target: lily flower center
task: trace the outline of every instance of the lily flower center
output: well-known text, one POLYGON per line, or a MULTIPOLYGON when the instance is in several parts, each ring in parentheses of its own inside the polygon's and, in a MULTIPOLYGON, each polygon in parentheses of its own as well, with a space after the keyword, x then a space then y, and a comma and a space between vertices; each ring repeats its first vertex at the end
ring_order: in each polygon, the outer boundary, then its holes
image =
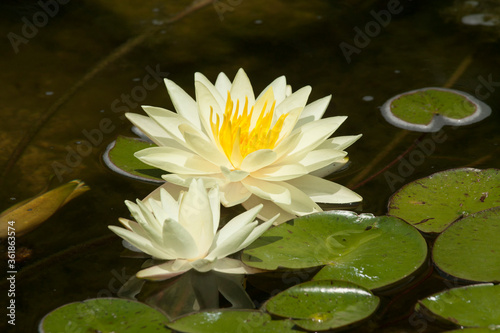
POLYGON ((211 107, 210 120, 212 132, 216 142, 231 162, 233 166, 237 168, 240 163, 248 154, 261 149, 274 149, 279 142, 278 141, 285 120, 289 113, 283 114, 273 123, 276 101, 274 100, 269 111, 266 112, 268 101, 265 102, 261 110, 255 110, 253 105, 249 112, 248 105, 248 98, 245 98, 245 103, 241 114, 239 111, 239 100, 236 101, 236 108, 229 92, 228 93, 224 115, 221 117, 217 114, 214 122, 213 111, 211 107), (257 116, 254 125, 251 121, 257 116), (254 116, 254 112, 259 114, 254 116))

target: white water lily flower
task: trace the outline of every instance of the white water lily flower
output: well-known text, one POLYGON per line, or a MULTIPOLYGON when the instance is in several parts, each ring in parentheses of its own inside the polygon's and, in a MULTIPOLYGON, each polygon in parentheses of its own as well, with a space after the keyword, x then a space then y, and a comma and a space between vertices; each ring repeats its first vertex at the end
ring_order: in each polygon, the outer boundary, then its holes
POLYGON ((207 193, 202 180, 195 180, 191 182, 188 192, 181 192, 178 202, 164 189, 160 189, 160 200, 150 199, 145 202, 137 200, 137 204, 127 201, 125 202, 136 222, 121 218, 120 221, 126 229, 115 226, 108 226, 112 231, 139 250, 150 255, 156 259, 169 261, 162 264, 139 271, 136 277, 157 280, 167 279, 183 273, 193 268, 201 272, 212 270, 225 273, 238 274, 253 273, 254 269, 244 265, 241 261, 226 257, 243 249, 249 245, 267 230, 278 216, 274 217, 268 221, 259 225, 255 219, 263 205, 257 206, 233 218, 218 232, 220 214, 219 191, 216 186, 207 193))
MULTIPOLYGON (((295 217, 323 210, 315 202, 341 204, 360 202, 363 198, 347 188, 316 176, 310 173, 330 173, 343 166, 347 161, 345 149, 357 140, 361 135, 329 138, 347 117, 341 116, 321 119, 332 97, 328 96, 306 105, 311 89, 308 85, 292 94, 284 76, 277 78, 256 98, 246 73, 240 68, 232 84, 224 73, 220 73, 214 85, 201 73, 195 73, 196 101, 171 80, 164 80, 177 113, 157 107, 143 106, 149 117, 128 113, 127 118, 159 146, 138 151, 135 156, 145 163, 169 172, 162 177, 168 182, 163 186, 169 190, 170 183, 186 188, 193 178, 202 178, 207 188, 217 184, 220 189, 220 202, 227 207, 242 204, 246 208, 262 203, 264 207, 258 216, 267 219, 281 212, 279 223, 295 217)), ((150 195, 158 196, 158 190, 150 195)))

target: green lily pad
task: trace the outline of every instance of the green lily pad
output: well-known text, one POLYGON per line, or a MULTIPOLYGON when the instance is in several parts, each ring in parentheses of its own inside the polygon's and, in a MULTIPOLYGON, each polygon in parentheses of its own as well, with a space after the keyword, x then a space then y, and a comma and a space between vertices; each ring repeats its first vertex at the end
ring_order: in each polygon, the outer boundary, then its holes
POLYGON ((175 330, 187 333, 211 333, 215 332, 219 333, 250 332, 260 333, 289 332, 297 332, 292 329, 294 323, 289 320, 272 320, 270 315, 261 311, 251 310, 215 310, 211 311, 204 311, 181 317, 167 325, 175 330))
POLYGON ((491 114, 491 108, 473 96, 464 92, 443 88, 424 88, 407 92, 396 96, 388 100, 381 108, 382 114, 387 121, 395 126, 409 130, 425 132, 437 132, 444 125, 452 125, 459 126, 466 125, 477 122, 487 117, 491 114))
POLYGON ((454 288, 428 297, 418 302, 415 308, 416 310, 427 314, 429 313, 443 321, 450 322, 457 325, 468 327, 492 327, 500 325, 500 285, 486 284, 474 285, 458 288, 454 288))
POLYGON ((370 214, 357 214, 345 211, 329 211, 297 218, 267 231, 243 252, 242 259, 246 265, 262 269, 273 270, 279 267, 297 269, 325 265, 313 279, 318 280, 343 280, 352 282, 369 289, 379 288, 396 282, 410 275, 424 263, 427 255, 427 246, 425 240, 417 230, 398 218, 385 216, 375 217, 370 214))
POLYGON ((168 319, 160 312, 142 303, 129 300, 114 298, 99 298, 95 299, 91 299, 80 302, 70 303, 60 307, 47 314, 40 323, 38 332, 45 333, 76 332, 142 332, 146 333, 151 332, 172 332, 166 326, 168 319))
POLYGON ((429 176, 412 182, 404 186, 391 197, 388 206, 388 214, 402 219, 413 225, 421 231, 431 233, 439 233, 456 220, 473 213, 498 206, 500 206, 500 197, 499 193, 500 181, 500 169, 487 169, 483 170, 468 168, 452 169, 436 173, 429 176))
POLYGON ((343 327, 357 323, 365 319, 375 312, 379 303, 379 298, 366 289, 351 283, 343 281, 321 280, 317 281, 311 281, 296 285, 280 293, 273 297, 265 303, 265 310, 274 315, 287 318, 292 318, 296 325, 308 330, 325 330, 343 327))
POLYGON ((160 176, 166 172, 146 164, 141 161, 134 156, 135 152, 148 148, 157 146, 152 143, 136 138, 130 138, 119 136, 116 141, 112 142, 107 148, 103 156, 104 163, 112 170, 122 175, 135 179, 148 182, 159 183, 164 183, 164 180, 160 176))
POLYGON ((500 244, 499 240, 500 230, 500 207, 496 207, 491 209, 475 213, 457 221, 440 234, 436 240, 432 251, 434 262, 439 268, 446 273, 459 278, 468 280, 486 282, 500 282, 500 244))

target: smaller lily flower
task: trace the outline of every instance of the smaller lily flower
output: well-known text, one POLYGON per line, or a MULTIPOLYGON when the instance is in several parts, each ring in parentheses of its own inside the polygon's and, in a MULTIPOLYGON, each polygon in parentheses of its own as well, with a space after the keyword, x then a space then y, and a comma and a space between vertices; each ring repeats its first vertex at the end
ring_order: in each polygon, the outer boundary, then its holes
POLYGON ((255 218, 262 208, 261 204, 233 218, 218 232, 220 216, 219 190, 216 186, 207 192, 201 179, 194 179, 191 183, 187 192, 181 192, 178 202, 163 188, 160 192, 160 200, 151 198, 144 202, 137 200, 137 204, 127 201, 125 202, 136 222, 122 218, 118 219, 127 229, 109 225, 109 229, 128 242, 134 247, 158 260, 167 260, 167 262, 139 271, 136 276, 152 280, 164 280, 181 274, 193 268, 200 272, 206 272, 212 270, 225 273, 238 274, 254 273, 254 269, 244 265, 241 261, 226 257, 245 248, 266 231, 278 217, 278 215, 259 225, 255 218))

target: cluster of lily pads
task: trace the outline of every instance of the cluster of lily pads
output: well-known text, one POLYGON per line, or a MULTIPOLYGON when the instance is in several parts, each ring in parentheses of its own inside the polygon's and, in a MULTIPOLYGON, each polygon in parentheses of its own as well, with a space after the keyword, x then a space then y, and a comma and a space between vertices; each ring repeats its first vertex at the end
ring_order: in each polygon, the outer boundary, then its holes
MULTIPOLYGON (((276 79, 256 100, 248 86, 246 75, 240 71, 232 86, 224 75, 212 86, 199 76, 197 83, 197 103, 170 81, 167 85, 179 115, 154 108, 145 108, 150 117, 128 116, 154 143, 136 139, 120 138, 107 149, 105 160, 114 170, 131 177, 164 184, 144 200, 127 204, 135 221, 120 219, 125 228, 111 227, 123 240, 128 249, 145 253, 153 257, 136 276, 156 280, 175 278, 181 280, 192 267, 197 275, 211 271, 235 274, 276 272, 284 275, 288 272, 310 269, 311 275, 269 298, 254 311, 252 301, 230 301, 234 308, 202 310, 205 299, 192 298, 189 307, 202 309, 175 317, 132 299, 92 299, 63 306, 46 315, 39 325, 40 332, 55 332, 82 329, 98 331, 185 332, 276 332, 319 331, 344 329, 362 324, 374 316, 381 303, 379 295, 413 280, 428 266, 430 250, 433 263, 443 277, 462 281, 467 287, 455 288, 422 299, 415 306, 415 310, 453 325, 483 329, 500 329, 500 273, 500 246, 496 239, 500 228, 500 169, 456 169, 440 172, 408 184, 394 194, 388 204, 388 214, 383 217, 340 210, 323 212, 316 202, 351 203, 361 199, 355 192, 308 173, 324 174, 341 168, 346 162, 344 149, 360 137, 354 136, 327 139, 343 120, 336 117, 320 120, 329 98, 304 106, 310 89, 301 89, 292 95, 282 79, 276 79), (223 205, 230 207, 240 203, 249 210, 229 221, 219 232, 219 198, 223 205), (246 98, 245 106, 237 104, 235 114, 231 94, 246 98), (257 119, 247 107, 248 103, 258 105, 263 111, 257 119), (189 122, 182 118, 199 109, 198 121, 189 122), (174 199, 173 192, 187 183, 190 189, 174 199), (226 100, 216 92, 229 88, 226 100), (264 134, 255 129, 256 124, 265 127, 264 134), (255 219, 257 215, 268 221, 259 224, 255 219), (253 209, 245 205, 262 202, 253 209), (179 163, 168 159, 174 155, 179 163)), ((446 90, 410 92, 405 98, 396 97, 385 104, 406 108, 405 102, 428 114, 419 121, 430 131, 435 131, 449 119, 468 118, 471 122, 483 119, 478 104, 446 90), (459 109, 443 112, 449 105, 458 105, 457 98, 461 99, 459 109)), ((240 280, 224 281, 204 275, 214 283, 215 292, 234 296, 240 280)), ((390 117, 406 121, 406 116, 395 109, 390 117)))
POLYGON ((161 329, 167 333, 171 329, 182 332, 233 332, 237 325, 254 328, 252 332, 292 332, 298 329, 315 331, 342 328, 361 323, 375 313, 380 302, 377 292, 408 281, 425 264, 428 256, 428 245, 419 230, 429 237, 438 235, 432 245, 432 260, 445 278, 458 279, 469 285, 448 290, 422 299, 415 306, 415 310, 452 324, 465 327, 498 328, 500 324, 500 286, 495 284, 500 281, 500 245, 498 241, 500 226, 500 169, 481 170, 465 168, 443 171, 408 184, 395 193, 388 203, 388 215, 376 216, 345 211, 329 211, 297 218, 268 230, 242 253, 242 262, 252 267, 267 270, 283 270, 321 267, 311 280, 293 286, 272 297, 257 310, 218 309, 190 314, 171 320, 153 308, 129 300, 113 299, 98 299, 66 305, 47 315, 41 324, 41 332, 55 332, 71 318, 72 325, 100 329, 113 328, 119 331, 120 321, 115 318, 127 318, 127 311, 141 311, 132 322, 128 318, 122 325, 144 325, 147 319, 148 330, 161 329))

